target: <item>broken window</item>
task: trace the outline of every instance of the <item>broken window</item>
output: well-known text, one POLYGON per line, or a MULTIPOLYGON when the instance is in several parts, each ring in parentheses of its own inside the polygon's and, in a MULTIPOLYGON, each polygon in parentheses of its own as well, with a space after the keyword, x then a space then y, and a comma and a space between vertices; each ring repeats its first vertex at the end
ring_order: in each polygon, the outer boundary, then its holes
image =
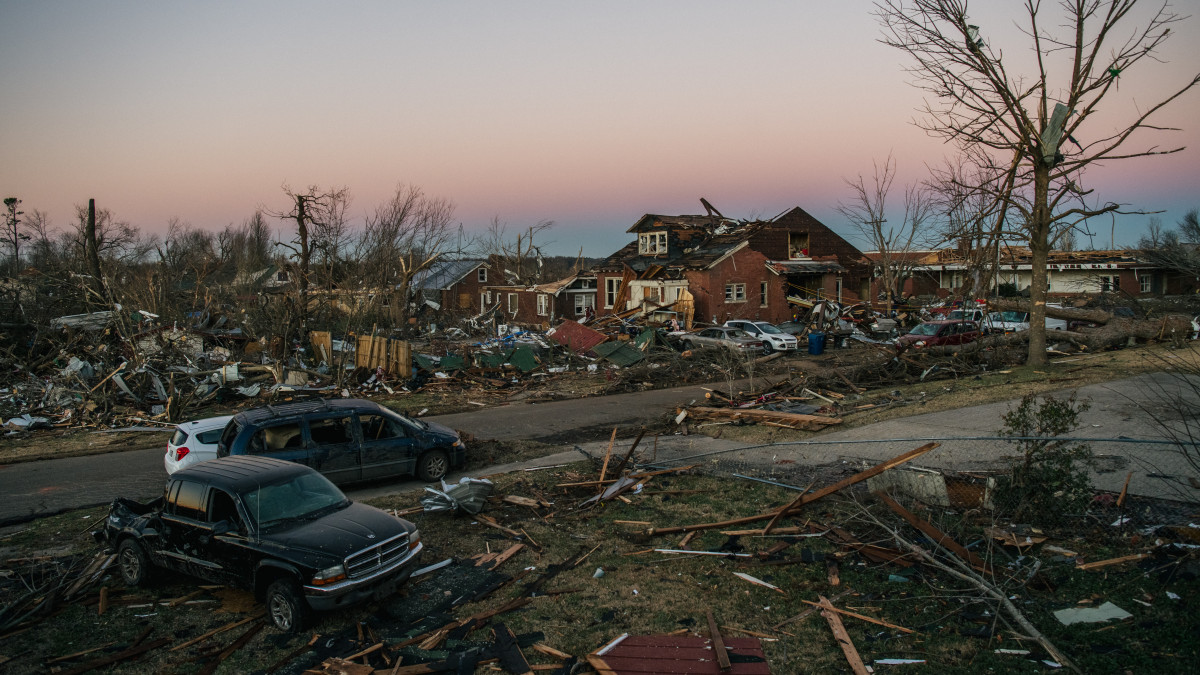
POLYGON ((595 296, 592 294, 585 294, 581 293, 574 295, 574 308, 576 316, 582 316, 586 314, 588 308, 594 308, 595 304, 595 296))
POLYGON ((483 283, 487 282, 487 267, 480 267, 477 272, 477 278, 478 282, 483 283))
POLYGON ((606 288, 605 295, 605 308, 613 308, 620 290, 622 279, 620 278, 611 277, 605 279, 605 284, 606 288))
POLYGON ((809 237, 808 233, 794 232, 790 232, 789 237, 788 250, 790 259, 803 259, 809 257, 809 237))
POLYGON ((398 421, 381 415, 361 415, 360 420, 364 441, 369 441, 396 438, 403 438, 405 434, 403 427, 398 421))
POLYGON ((725 285, 725 302, 729 303, 736 302, 744 302, 746 299, 746 283, 731 283, 725 285))
POLYGON ((768 307, 768 281, 764 281, 760 283, 760 307, 768 307))
POLYGON ((318 445, 350 443, 354 441, 351 429, 351 418, 347 416, 336 418, 312 420, 309 424, 312 441, 318 445))
POLYGON ((639 255, 657 255, 667 253, 667 232, 650 232, 639 234, 639 255))
POLYGON ((519 305, 519 298, 518 294, 514 293, 508 293, 508 312, 515 315, 518 311, 519 305))
POLYGON ((1120 290, 1119 276, 1114 275, 1112 276, 1100 276, 1100 292, 1104 293, 1115 292, 1120 290))
POLYGON ((539 294, 537 297, 537 314, 540 316, 547 316, 549 313, 549 300, 550 296, 547 294, 539 294))

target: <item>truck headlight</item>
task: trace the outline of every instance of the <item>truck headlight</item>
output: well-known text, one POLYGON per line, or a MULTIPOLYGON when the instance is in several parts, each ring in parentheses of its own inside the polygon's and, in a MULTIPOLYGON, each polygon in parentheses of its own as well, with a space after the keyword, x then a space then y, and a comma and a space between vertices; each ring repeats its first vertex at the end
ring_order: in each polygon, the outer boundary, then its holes
POLYGON ((419 530, 415 529, 409 533, 409 546, 410 550, 420 544, 420 539, 421 539, 419 530))
POLYGON ((331 584, 346 579, 345 567, 341 564, 339 564, 319 571, 312 577, 312 585, 317 586, 322 586, 331 584))

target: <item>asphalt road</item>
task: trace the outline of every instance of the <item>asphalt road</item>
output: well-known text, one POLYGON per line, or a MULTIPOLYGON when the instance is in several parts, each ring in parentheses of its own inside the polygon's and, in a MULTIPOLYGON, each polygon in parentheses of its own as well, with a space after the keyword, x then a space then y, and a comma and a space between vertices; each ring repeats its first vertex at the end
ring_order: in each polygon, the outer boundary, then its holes
MULTIPOLYGON (((117 496, 144 499, 154 497, 162 490, 166 474, 163 464, 166 436, 161 449, 141 450, 0 465, 0 525, 15 523, 67 510, 105 504, 117 496)), ((518 403, 475 411, 427 418, 468 433, 479 439, 522 439, 569 445, 602 437, 607 440, 614 426, 629 428, 658 422, 677 406, 704 396, 705 391, 700 385, 608 396, 541 403, 518 403)), ((352 497, 414 488, 420 484, 401 482, 384 486, 374 485, 364 491, 348 491, 352 497)))
MULTIPOLYGON (((939 448, 920 458, 919 465, 960 470, 995 468, 997 461, 1015 452, 1009 443, 993 440, 961 440, 970 437, 994 436, 1013 400, 943 412, 917 415, 821 435, 809 442, 744 450, 736 443, 699 436, 663 437, 659 442, 659 459, 736 454, 741 461, 767 463, 785 458, 800 464, 826 464, 843 460, 877 462, 916 447, 933 438, 943 439, 939 448)), ((1193 501, 1197 493, 1189 479, 1200 480, 1200 474, 1170 446, 1141 442, 1163 438, 1157 418, 1191 424, 1194 430, 1200 422, 1200 401, 1192 400, 1181 410, 1168 410, 1158 399, 1165 377, 1151 375, 1077 388, 1079 397, 1091 403, 1075 436, 1093 439, 1093 449, 1102 458, 1093 477, 1096 488, 1118 491, 1131 471, 1130 493, 1193 501)), ((701 387, 686 387, 611 396, 533 404, 520 404, 429 418, 484 439, 529 439, 562 445, 558 452, 539 463, 562 463, 579 457, 569 450, 573 444, 606 445, 613 426, 628 429, 659 421, 676 407, 704 395, 701 387)), ((146 499, 161 491, 166 474, 162 464, 163 450, 152 449, 0 466, 0 526, 70 509, 107 503, 116 495, 146 499)), ((355 499, 421 488, 420 482, 398 481, 348 491, 355 499)), ((515 466, 486 468, 484 474, 500 473, 515 466)), ((622 439, 617 447, 627 447, 631 439, 622 439)), ((931 387, 947 386, 937 381, 931 387)))

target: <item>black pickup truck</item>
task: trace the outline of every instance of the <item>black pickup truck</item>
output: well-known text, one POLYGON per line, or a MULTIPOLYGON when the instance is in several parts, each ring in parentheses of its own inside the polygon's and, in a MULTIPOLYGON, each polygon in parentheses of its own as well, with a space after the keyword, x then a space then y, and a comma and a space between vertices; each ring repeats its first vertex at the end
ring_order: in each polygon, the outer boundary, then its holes
POLYGON ((330 481, 312 469, 296 463, 265 457, 235 456, 202 462, 175 473, 168 479, 163 496, 145 504, 122 498, 115 499, 103 527, 93 533, 98 541, 117 554, 117 564, 124 581, 132 586, 144 583, 154 568, 164 568, 217 583, 252 590, 266 605, 271 622, 283 632, 295 632, 304 626, 311 610, 330 610, 389 595, 410 576, 423 549, 416 525, 372 507, 350 501, 330 481))

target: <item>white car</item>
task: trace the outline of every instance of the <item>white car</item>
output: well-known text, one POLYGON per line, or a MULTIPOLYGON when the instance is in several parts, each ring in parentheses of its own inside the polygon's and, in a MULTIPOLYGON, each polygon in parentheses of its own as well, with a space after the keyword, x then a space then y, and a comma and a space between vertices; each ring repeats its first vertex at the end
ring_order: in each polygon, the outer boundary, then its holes
POLYGON ((193 464, 215 458, 217 454, 217 444, 222 432, 233 416, 218 416, 179 424, 168 443, 168 447, 164 460, 164 466, 169 475, 193 464))
POLYGON ((740 329, 762 341, 764 353, 769 354, 775 351, 796 351, 798 347, 798 341, 796 337, 765 321, 729 320, 723 325, 740 329))

